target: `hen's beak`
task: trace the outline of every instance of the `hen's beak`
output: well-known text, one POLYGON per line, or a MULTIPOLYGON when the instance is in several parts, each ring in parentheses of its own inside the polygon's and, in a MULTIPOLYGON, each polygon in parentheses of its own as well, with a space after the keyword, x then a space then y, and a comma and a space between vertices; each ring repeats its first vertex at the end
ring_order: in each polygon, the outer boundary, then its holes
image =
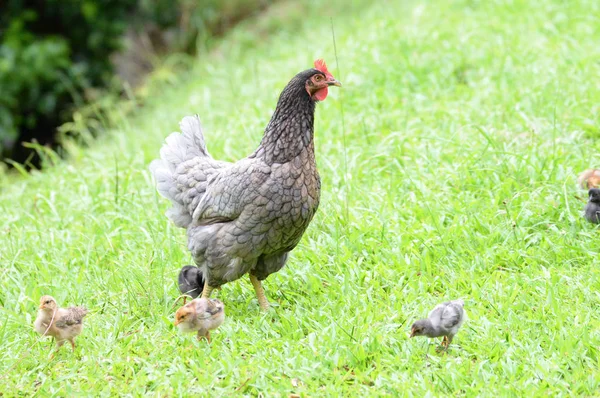
POLYGON ((334 78, 331 78, 333 79, 327 81, 327 85, 330 86, 334 86, 341 87, 342 85, 341 83, 334 78))

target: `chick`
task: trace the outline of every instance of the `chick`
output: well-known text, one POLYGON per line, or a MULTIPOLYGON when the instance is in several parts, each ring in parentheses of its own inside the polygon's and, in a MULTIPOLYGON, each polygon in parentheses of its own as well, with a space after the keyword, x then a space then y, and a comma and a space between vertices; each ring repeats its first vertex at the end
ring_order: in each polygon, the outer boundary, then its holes
POLYGON ((464 301, 460 299, 458 300, 450 301, 437 305, 429 314, 427 319, 422 319, 417 321, 412 325, 410 337, 421 336, 432 338, 443 336, 442 345, 447 350, 454 337, 463 323, 466 316, 464 309, 464 301))
POLYGON ((225 318, 224 305, 220 300, 216 299, 199 298, 191 301, 177 310, 175 317, 175 325, 179 327, 180 331, 184 333, 197 331, 197 339, 206 338, 210 343, 210 331, 219 327, 223 322, 225 318))
POLYGON ((578 182, 579 186, 583 189, 587 189, 598 188, 600 187, 600 170, 596 169, 587 169, 578 176, 578 182))
POLYGON ((600 189, 593 188, 588 191, 589 196, 589 200, 585 207, 584 212, 584 216, 588 221, 596 224, 600 223, 600 189))
POLYGON ((74 352, 75 348, 74 338, 82 332, 83 324, 83 319, 89 311, 85 307, 80 307, 60 308, 53 297, 46 295, 41 298, 37 317, 34 323, 35 331, 43 336, 51 336, 55 338, 58 349, 62 346, 67 339, 70 342, 74 352))
POLYGON ((190 296, 193 298, 197 297, 202 293, 205 281, 199 268, 195 266, 189 265, 185 265, 181 270, 178 277, 178 281, 179 289, 182 295, 190 296))

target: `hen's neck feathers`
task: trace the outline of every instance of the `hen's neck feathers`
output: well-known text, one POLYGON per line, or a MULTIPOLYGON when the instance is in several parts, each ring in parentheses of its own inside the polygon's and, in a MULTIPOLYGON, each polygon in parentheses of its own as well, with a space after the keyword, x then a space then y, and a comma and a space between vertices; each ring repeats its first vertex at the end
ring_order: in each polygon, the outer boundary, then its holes
POLYGON ((271 119, 266 128, 262 141, 252 157, 262 158, 268 164, 289 162, 299 155, 305 147, 314 152, 313 143, 313 130, 315 106, 315 102, 308 94, 305 88, 308 70, 300 73, 291 80, 280 95, 276 108, 271 119))

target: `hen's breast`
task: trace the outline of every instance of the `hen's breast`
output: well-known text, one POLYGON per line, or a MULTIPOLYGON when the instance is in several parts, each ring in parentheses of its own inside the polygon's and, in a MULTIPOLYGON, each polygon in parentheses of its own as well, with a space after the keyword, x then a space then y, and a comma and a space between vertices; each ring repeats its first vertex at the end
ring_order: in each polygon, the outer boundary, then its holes
POLYGON ((259 196, 256 202, 256 213, 260 216, 254 231, 263 233, 265 246, 264 253, 276 253, 282 251, 288 251, 296 246, 318 208, 320 195, 320 179, 314 163, 314 154, 307 148, 290 162, 272 165, 270 177, 259 189, 259 196))

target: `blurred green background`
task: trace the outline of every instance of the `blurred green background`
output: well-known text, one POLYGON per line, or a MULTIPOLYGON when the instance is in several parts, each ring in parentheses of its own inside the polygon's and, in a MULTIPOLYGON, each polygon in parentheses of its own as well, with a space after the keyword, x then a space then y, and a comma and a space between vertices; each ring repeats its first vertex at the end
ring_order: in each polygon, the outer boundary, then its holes
POLYGON ((72 119, 73 111, 110 93, 124 95, 128 87, 137 86, 146 74, 153 69, 161 57, 168 53, 196 54, 209 46, 211 38, 222 34, 237 22, 268 5, 274 0, 103 0, 40 0, 36 1, 10 0, 0 5, 0 159, 10 159, 30 167, 41 165, 32 146, 22 146, 22 142, 37 142, 42 145, 50 145, 59 151, 60 139, 57 135, 57 128, 72 119))

